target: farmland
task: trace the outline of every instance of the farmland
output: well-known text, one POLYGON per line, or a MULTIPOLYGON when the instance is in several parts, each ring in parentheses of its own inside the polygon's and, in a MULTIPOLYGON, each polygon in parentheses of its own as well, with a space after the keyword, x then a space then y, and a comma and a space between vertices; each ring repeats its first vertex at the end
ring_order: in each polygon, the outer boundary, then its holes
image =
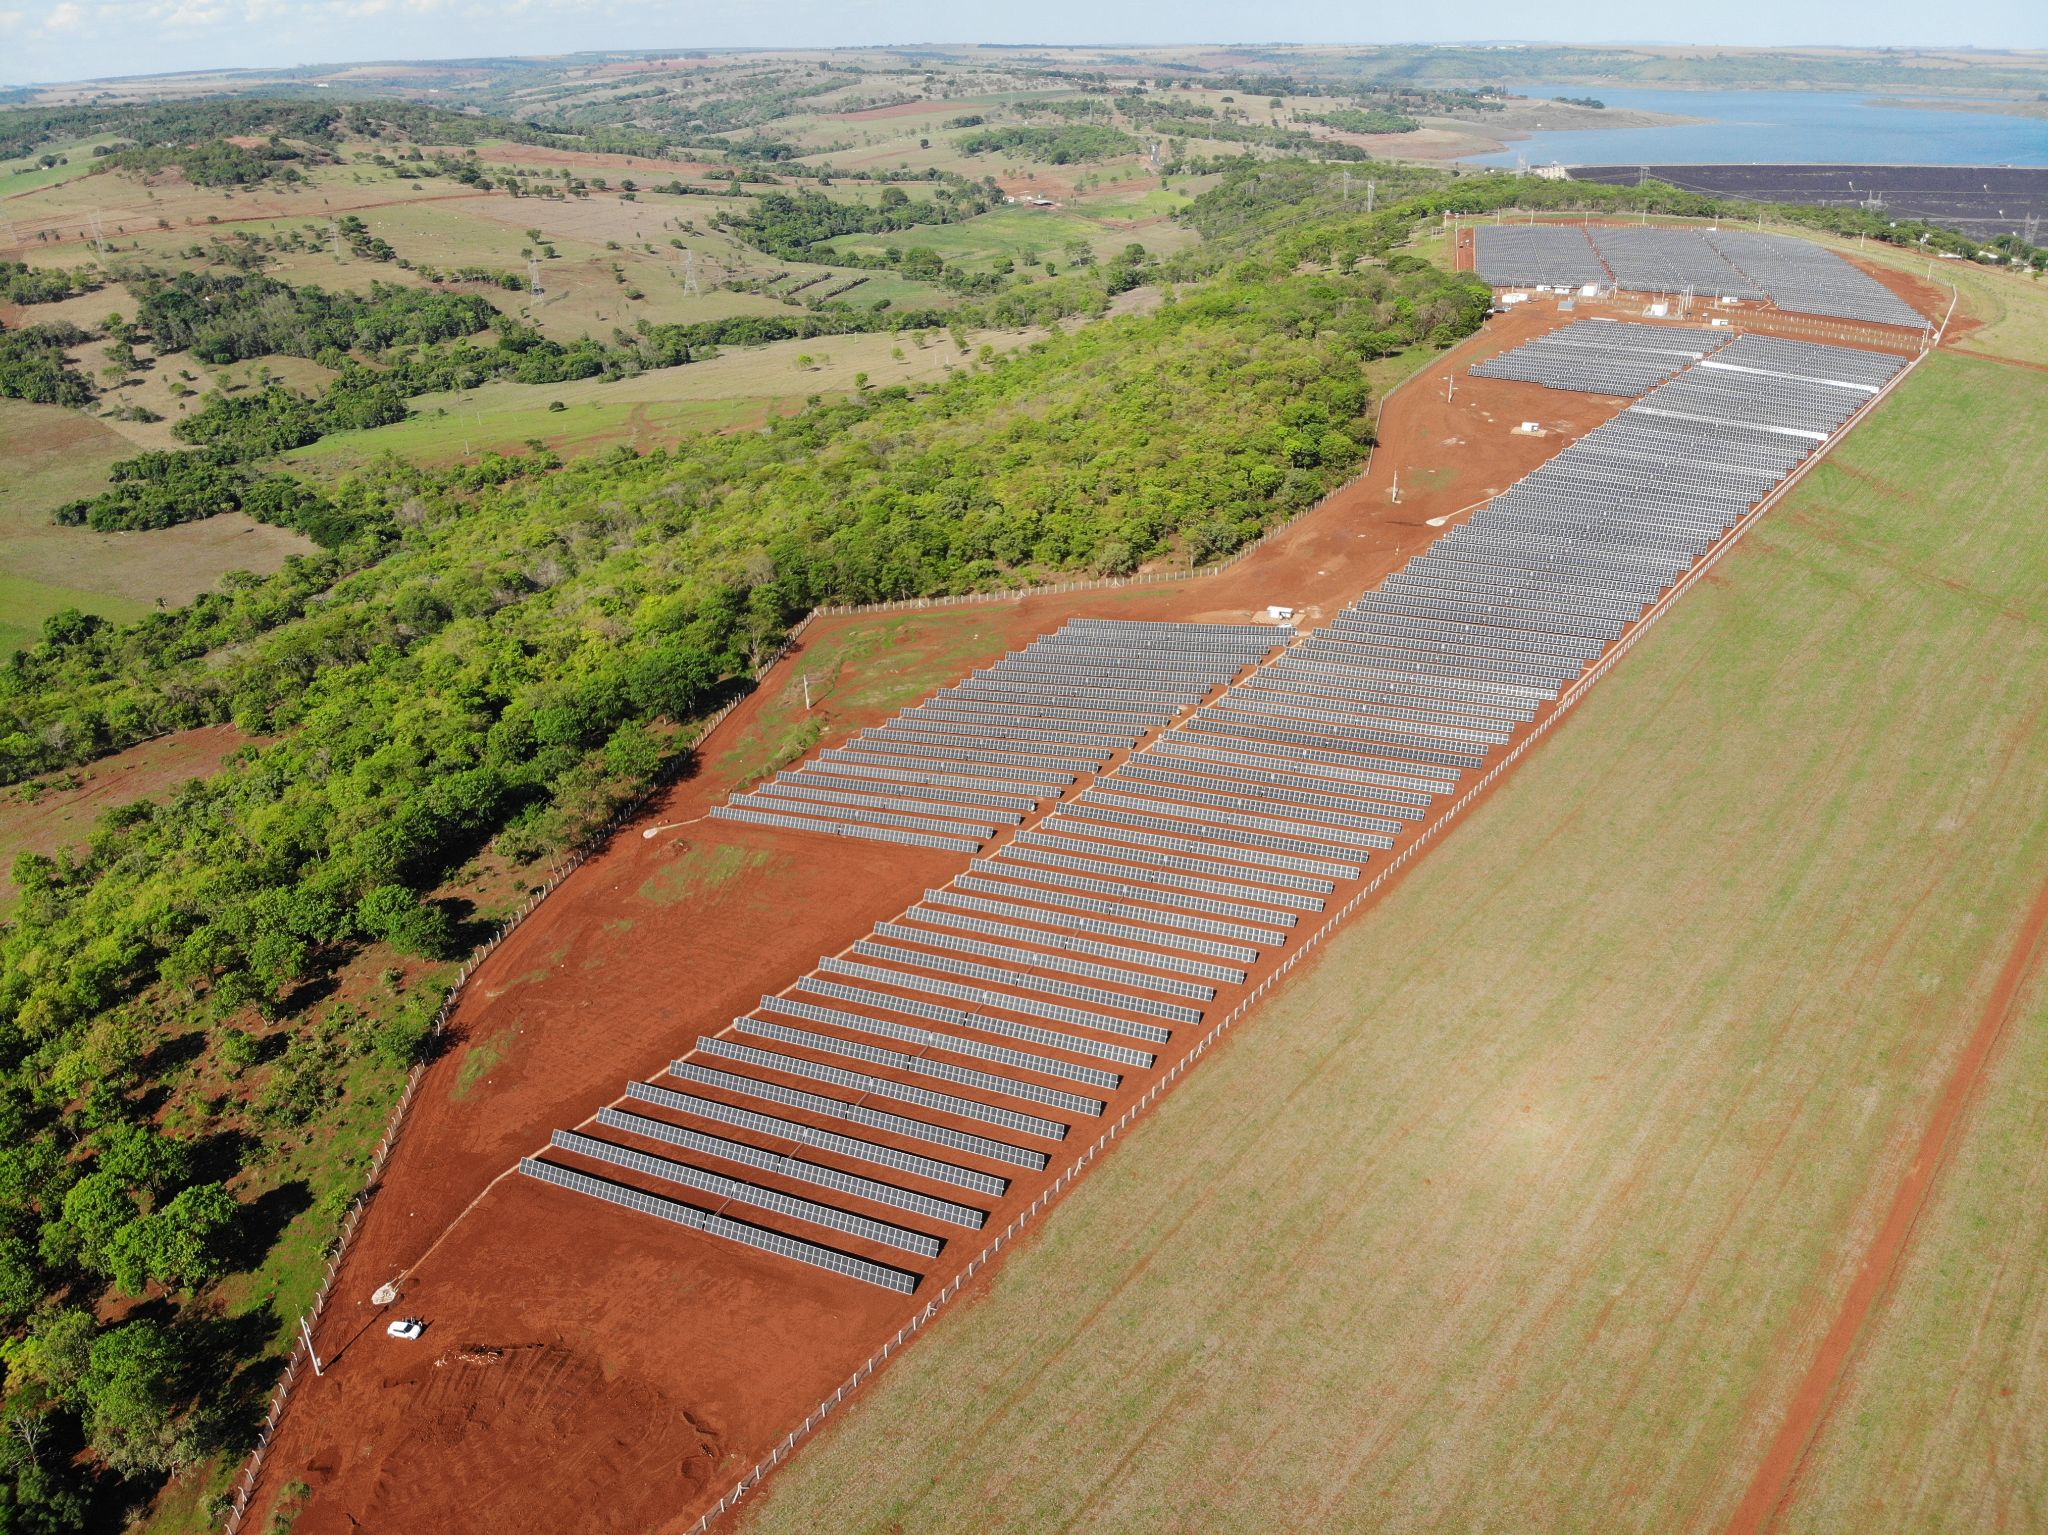
MULTIPOLYGON (((2042 537, 2017 510, 2039 465, 2048 389, 2013 369, 1937 357, 1692 595, 1540 754, 1074 1195, 968 1307, 774 1482, 746 1528, 1271 1527, 1712 1529, 1728 1518, 1833 1313, 2034 901, 2048 847, 2048 786, 2026 767, 2043 755, 2042 537), (1991 514, 1959 524, 1940 510, 1956 494, 1991 514)), ((1853 1392, 1815 1455, 1811 1528, 1840 1528, 1827 1509, 2024 1507, 2044 1468, 2012 1435, 2019 1399, 1962 1393, 1931 1423, 1911 1403, 1960 1353, 1983 1380, 2039 1317, 2039 1287, 1996 1276, 2027 1238, 1972 1220, 2039 1097, 2020 1064, 1993 1075, 1978 1137, 1959 1153, 1935 1217, 1943 1234, 1869 1339, 1853 1392), (1945 1319, 1959 1288, 1987 1319, 1974 1346, 1945 1319), (1987 1483, 1981 1457, 1928 1456, 1937 1443, 2010 1447, 1987 1483), (1916 1452, 1904 1463, 1856 1452, 1873 1443, 1916 1452)), ((2036 1058, 2039 1009, 2014 1016, 2014 1054, 2036 1058)))

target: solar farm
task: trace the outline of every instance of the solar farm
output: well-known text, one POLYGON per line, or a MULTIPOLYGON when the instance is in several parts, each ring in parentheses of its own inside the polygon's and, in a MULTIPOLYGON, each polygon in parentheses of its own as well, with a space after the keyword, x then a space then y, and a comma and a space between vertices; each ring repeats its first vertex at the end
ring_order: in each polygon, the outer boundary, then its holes
POLYGON ((1077 619, 909 710, 736 795, 712 815, 799 836, 891 841, 962 857, 957 873, 693 1047, 518 1165, 526 1178, 858 1284, 913 1297, 1100 1133, 1398 849, 1413 839, 1742 519, 1882 391, 1906 361, 1886 354, 1750 335, 1716 346, 1696 330, 1590 322, 1609 348, 1536 341, 1502 358, 1514 378, 1595 365, 1672 372, 1625 409, 1473 512, 1398 572, 1317 628, 1077 619))
POLYGON ((1638 396, 1726 345, 1733 333, 1705 328, 1646 324, 1597 319, 1575 322, 1472 367, 1471 376, 1536 383, 1552 389, 1622 396, 1638 396))
POLYGON ((1654 294, 1694 293, 1704 298, 1768 302, 1779 309, 1809 315, 1924 330, 1930 322, 1886 287, 1831 251, 1797 238, 1741 230, 1534 224, 1477 226, 1474 232, 1474 269, 1495 286, 1525 285, 1559 289, 1588 287, 1654 294))

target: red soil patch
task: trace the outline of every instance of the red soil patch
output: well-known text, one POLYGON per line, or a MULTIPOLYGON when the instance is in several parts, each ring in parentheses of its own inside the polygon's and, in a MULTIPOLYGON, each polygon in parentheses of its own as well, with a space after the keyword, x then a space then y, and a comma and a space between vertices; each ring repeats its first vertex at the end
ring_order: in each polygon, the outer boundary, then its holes
MULTIPOLYGON (((256 1512, 294 1478, 312 1485, 297 1535, 391 1527, 402 1509, 438 1531, 682 1530, 959 1271, 987 1237, 954 1231, 913 1299, 834 1278, 535 1184, 511 1172, 515 1159, 613 1099, 628 1075, 658 1073, 669 1059, 959 870, 960 856, 702 821, 647 840, 633 826, 570 879, 479 971, 452 1023, 454 1045, 425 1076, 410 1124, 344 1265, 318 1339, 333 1361, 324 1378, 301 1380, 271 1451, 256 1512), (442 1344, 484 1343, 555 1360, 547 1392, 496 1391, 429 1364, 433 1348, 387 1341, 371 1292, 404 1272, 403 1310, 429 1318, 442 1344), (661 885, 685 845, 693 859, 755 860, 742 876, 664 899, 661 885)), ((1623 402, 1465 376, 1468 365, 1557 325, 1556 312, 1523 312, 1500 319, 1391 398, 1371 470, 1231 571, 1193 581, 922 614, 899 640, 941 642, 961 673, 1077 615, 1241 621, 1278 602, 1313 626, 1427 546, 1442 530, 1430 527, 1503 488, 1615 413, 1623 402), (1521 420, 1544 421, 1547 436, 1513 435, 1521 420)), ((709 744, 706 772, 663 797, 646 822, 664 825, 702 815, 761 754, 730 764, 720 756, 759 738, 796 679, 843 638, 888 622, 861 614, 820 622, 709 744)), ((997 1232, 1199 1036, 1190 1028, 1153 1069, 1129 1072, 1101 1121, 1083 1121, 1043 1173, 1017 1173, 986 1227, 997 1232)), ((1287 945, 1219 995, 1209 1016, 1219 1018, 1295 947, 1287 945)), ((836 696, 889 663, 887 650, 848 665, 836 696)), ((908 700, 835 715, 832 740, 908 700)), ((886 1263, 902 1256, 848 1238, 841 1246, 886 1263)))
POLYGON ((997 174, 994 178, 1004 194, 1021 200, 1036 197, 1046 197, 1062 203, 1071 199, 1073 191, 1072 183, 1063 175, 1048 168, 1033 172, 1007 172, 997 174))
POLYGON ((17 892, 9 874, 14 852, 34 852, 50 855, 64 848, 83 848, 99 815, 110 809, 170 793, 190 780, 211 777, 230 753, 253 740, 229 725, 198 728, 150 741, 74 770, 81 782, 76 788, 47 790, 29 804, 10 794, 0 804, 0 845, 10 853, 5 865, 0 865, 0 902, 11 901, 17 892))
POLYGON ((1829 1415, 1867 1319, 1891 1287, 1930 1191, 1947 1158, 1959 1124, 2017 1004, 2018 994, 2048 948, 2048 882, 2044 882, 2031 906, 1973 1030, 1956 1059, 1878 1231, 1870 1241, 1815 1356, 1727 1528, 1727 1535, 1753 1535, 1774 1528, 1794 1489, 1806 1454, 1829 1415))

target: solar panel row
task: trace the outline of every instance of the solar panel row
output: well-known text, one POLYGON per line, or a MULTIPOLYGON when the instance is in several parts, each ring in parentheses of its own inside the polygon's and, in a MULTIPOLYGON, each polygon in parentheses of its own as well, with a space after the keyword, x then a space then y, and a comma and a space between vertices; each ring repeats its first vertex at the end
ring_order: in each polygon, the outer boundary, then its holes
MULTIPOLYGON (((1005 730, 963 736, 986 756, 997 739, 1022 746, 1020 767, 938 747, 859 741, 753 792, 778 802, 1017 830, 1004 844, 813 970, 668 1068, 689 1091, 635 1082, 626 1093, 645 1113, 605 1109, 596 1122, 621 1141, 562 1131, 555 1150, 759 1211, 760 1224, 733 1222, 647 1190, 536 1159, 534 1175, 604 1200, 873 1283, 914 1288, 918 1276, 879 1255, 909 1253, 928 1263, 952 1230, 989 1218, 965 1198, 1002 1199, 1013 1171, 1043 1172, 1072 1129, 1112 1113, 1115 1095, 1143 1087, 1159 1056, 1291 936, 1304 912, 1321 912, 1615 642, 1629 624, 1889 378, 1899 363, 1848 349, 1746 337, 1705 354, 1469 517, 1400 572, 1277 656, 1272 628, 1081 623, 1001 684, 1025 695, 1005 730), (1129 755, 1090 759, 1093 782, 1073 797, 1067 768, 1044 769, 1099 721, 1151 707, 1161 728, 1129 755), (1105 698, 1145 673, 1231 680, 1127 707, 1105 698), (1072 710, 1043 743, 1028 735, 1041 707, 1072 710), (1077 703, 1074 678, 1106 679, 1096 696, 1077 703), (690 1160, 649 1155, 634 1143, 656 1144, 690 1160), (749 1168, 747 1181, 699 1163, 749 1168)), ((1622 339, 1654 353, 1671 330, 1622 339)), ((900 718, 937 720, 929 704, 900 718)))

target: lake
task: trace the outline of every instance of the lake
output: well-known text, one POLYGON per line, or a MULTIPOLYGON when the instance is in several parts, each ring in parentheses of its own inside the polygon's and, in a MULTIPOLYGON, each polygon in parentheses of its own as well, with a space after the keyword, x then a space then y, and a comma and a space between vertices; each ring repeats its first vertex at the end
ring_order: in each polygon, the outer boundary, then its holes
POLYGON ((1516 84, 1510 90, 1528 97, 1590 96, 1614 107, 1709 119, 1695 124, 1632 129, 1539 131, 1496 154, 1468 157, 1466 163, 1512 166, 1523 156, 1531 166, 1550 164, 1818 163, 2048 165, 2048 119, 1874 105, 1865 94, 1835 91, 1707 91, 1516 84))

